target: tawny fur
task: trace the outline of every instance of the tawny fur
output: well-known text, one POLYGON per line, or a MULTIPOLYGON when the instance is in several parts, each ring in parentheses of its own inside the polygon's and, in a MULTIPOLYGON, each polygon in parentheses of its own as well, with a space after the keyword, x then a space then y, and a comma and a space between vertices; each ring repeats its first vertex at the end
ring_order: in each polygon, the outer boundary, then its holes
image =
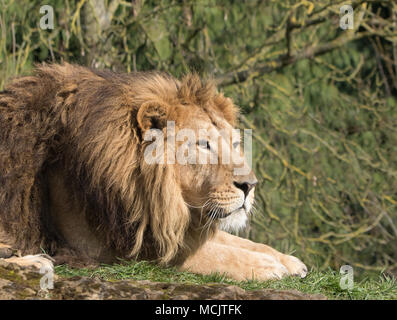
MULTIPOLYGON (((8 238, 12 238, 12 244, 26 253, 38 253, 43 249, 52 256, 65 242, 55 228, 49 210, 47 172, 54 166, 61 167, 70 188, 86 209, 87 219, 93 230, 99 234, 108 246, 125 257, 147 256, 166 264, 176 258, 184 250, 192 250, 198 242, 197 221, 193 221, 184 200, 172 167, 168 165, 147 165, 143 158, 142 127, 146 126, 144 117, 139 124, 138 114, 142 108, 164 104, 169 106, 193 103, 209 113, 218 112, 232 125, 236 119, 236 109, 229 99, 216 92, 215 87, 211 82, 204 83, 195 75, 190 75, 179 81, 167 75, 158 73, 137 73, 125 75, 96 71, 67 63, 60 65, 43 65, 36 68, 33 76, 16 78, 0 94, 0 227, 8 238)), ((178 121, 178 117, 187 116, 172 107, 166 117, 178 121)))

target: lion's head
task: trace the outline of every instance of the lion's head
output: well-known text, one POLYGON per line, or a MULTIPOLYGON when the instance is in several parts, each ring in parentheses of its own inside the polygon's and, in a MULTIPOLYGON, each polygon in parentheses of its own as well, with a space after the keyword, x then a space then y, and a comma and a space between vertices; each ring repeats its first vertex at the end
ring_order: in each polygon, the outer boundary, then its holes
MULTIPOLYGON (((36 198, 40 195, 43 182, 36 179, 42 175, 43 166, 49 167, 55 164, 62 169, 69 182, 68 187, 84 208, 87 221, 104 242, 125 256, 153 255, 160 261, 165 263, 173 260, 183 248, 191 248, 218 227, 237 229, 245 225, 254 197, 255 176, 245 161, 241 162, 242 150, 239 137, 232 133, 237 115, 237 109, 230 100, 217 92, 212 82, 202 82, 197 75, 187 75, 180 81, 161 73, 136 73, 123 75, 106 72, 93 71, 83 67, 65 64, 40 66, 33 77, 20 78, 10 85, 8 90, 23 107, 15 111, 20 113, 29 108, 30 120, 24 128, 36 135, 43 131, 43 136, 38 138, 42 160, 36 161, 37 167, 32 173, 32 181, 38 181, 36 186, 26 185, 26 192, 38 191, 36 198), (151 153, 154 141, 163 146, 164 153, 151 153), (147 139, 154 131, 163 135, 163 140, 147 139), (183 134, 187 129, 190 135, 188 139, 180 139, 183 134), (177 160, 181 154, 185 162, 177 160), (201 134, 204 128, 209 135, 201 134), (158 161, 162 155, 164 161, 158 161), (233 159, 239 159, 238 165, 233 159), (202 160, 194 162, 193 158, 202 160)), ((37 200, 36 207, 32 204, 29 209, 8 219, 22 223, 26 220, 24 216, 35 213, 47 216, 43 203, 37 200)), ((17 208, 17 202, 7 206, 17 208)), ((27 154, 21 156, 21 164, 24 160, 27 154)))
POLYGON ((146 152, 145 167, 162 164, 172 169, 174 182, 172 189, 174 200, 178 198, 185 204, 183 211, 189 213, 182 215, 176 210, 168 213, 181 221, 199 221, 194 224, 196 228, 210 229, 211 226, 218 226, 223 229, 236 230, 245 226, 254 200, 254 188, 257 182, 256 177, 244 158, 239 134, 234 127, 238 111, 230 99, 217 92, 214 83, 210 81, 204 82, 196 75, 188 75, 180 81, 159 75, 155 75, 147 81, 157 85, 157 96, 147 99, 143 96, 138 98, 142 103, 137 114, 138 127, 143 137, 143 146, 142 151, 146 152), (152 148, 156 141, 155 150, 151 149, 147 152, 150 144, 152 148), (164 151, 157 154, 157 150, 164 151))

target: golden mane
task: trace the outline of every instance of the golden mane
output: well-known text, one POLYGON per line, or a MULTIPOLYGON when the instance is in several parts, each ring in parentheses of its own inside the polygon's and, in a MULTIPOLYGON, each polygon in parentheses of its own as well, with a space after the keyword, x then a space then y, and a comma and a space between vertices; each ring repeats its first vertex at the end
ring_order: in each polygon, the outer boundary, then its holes
MULTIPOLYGON (((144 161, 142 135, 137 118, 140 108, 147 103, 167 104, 171 106, 190 103, 200 106, 208 112, 219 112, 233 125, 237 112, 231 101, 216 91, 214 83, 210 81, 204 82, 196 75, 188 75, 179 81, 168 75, 155 72, 124 74, 91 70, 83 67, 64 63, 60 65, 44 65, 37 67, 34 76, 16 78, 0 95, 0 226, 13 237, 17 246, 27 252, 35 252, 42 247, 52 255, 61 240, 52 226, 48 209, 48 191, 46 187, 46 170, 56 163, 61 165, 74 193, 87 207, 87 219, 92 227, 100 233, 108 245, 124 255, 131 257, 154 255, 160 262, 167 263, 174 259, 178 251, 187 245, 187 232, 191 223, 191 216, 182 196, 171 165, 164 164, 150 165, 144 161)), ((178 115, 175 108, 174 117, 178 115)))

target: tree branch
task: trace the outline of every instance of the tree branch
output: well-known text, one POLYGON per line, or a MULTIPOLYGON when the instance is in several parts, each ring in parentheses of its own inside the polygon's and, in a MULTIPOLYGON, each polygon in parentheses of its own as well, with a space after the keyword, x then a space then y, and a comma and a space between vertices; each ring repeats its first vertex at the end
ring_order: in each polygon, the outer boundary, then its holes
POLYGON ((342 35, 327 43, 313 47, 311 46, 301 51, 289 56, 286 54, 281 55, 276 58, 257 65, 254 68, 245 70, 238 72, 233 72, 222 75, 216 78, 217 82, 219 86, 225 86, 243 82, 249 79, 253 79, 276 70, 280 70, 289 65, 301 60, 308 59, 321 55, 343 46, 350 42, 372 35, 371 33, 363 32, 352 36, 342 35))
POLYGON ((270 72, 281 69, 300 60, 309 59, 326 53, 343 46, 348 43, 364 37, 370 36, 372 33, 366 32, 356 33, 362 22, 368 1, 359 1, 352 4, 356 7, 362 6, 362 10, 355 11, 355 30, 349 30, 345 31, 339 36, 333 40, 325 44, 321 44, 316 46, 310 46, 299 52, 291 53, 291 34, 294 29, 298 29, 302 30, 308 27, 320 24, 332 18, 334 13, 317 17, 312 17, 312 19, 299 23, 295 23, 288 19, 286 31, 284 31, 284 35, 287 39, 287 45, 286 52, 271 60, 260 63, 257 63, 251 67, 240 71, 234 71, 221 75, 216 78, 219 86, 225 86, 243 82, 249 79, 253 79, 270 72))

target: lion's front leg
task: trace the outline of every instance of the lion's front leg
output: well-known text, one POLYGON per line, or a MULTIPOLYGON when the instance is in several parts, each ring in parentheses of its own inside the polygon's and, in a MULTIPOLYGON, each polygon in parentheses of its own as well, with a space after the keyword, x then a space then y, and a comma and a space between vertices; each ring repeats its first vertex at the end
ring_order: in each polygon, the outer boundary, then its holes
POLYGON ((289 273, 284 265, 271 256, 265 253, 250 251, 242 248, 234 247, 215 242, 210 240, 201 247, 193 256, 189 257, 181 267, 181 270, 189 271, 194 273, 203 274, 219 273, 224 274, 236 280, 249 280, 253 279, 260 280, 280 279, 289 273))
POLYGON ((303 278, 307 275, 307 268, 304 263, 297 258, 293 256, 284 254, 266 245, 258 243, 232 235, 226 232, 222 231, 218 231, 215 236, 214 241, 220 244, 241 248, 255 252, 264 253, 273 257, 287 268, 289 274, 299 276, 303 278))

